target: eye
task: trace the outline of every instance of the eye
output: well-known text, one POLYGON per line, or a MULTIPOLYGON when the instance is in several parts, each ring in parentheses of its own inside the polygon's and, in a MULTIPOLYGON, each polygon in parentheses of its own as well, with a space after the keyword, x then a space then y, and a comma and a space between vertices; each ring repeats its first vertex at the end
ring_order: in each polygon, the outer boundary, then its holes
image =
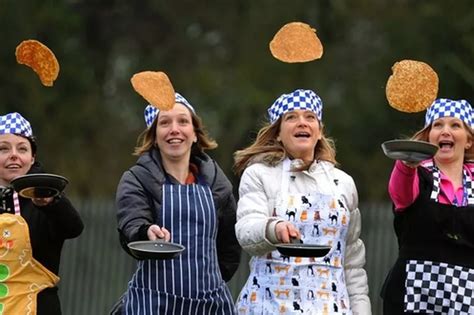
POLYGON ((454 122, 451 124, 452 128, 456 129, 461 128, 462 128, 462 124, 459 122, 454 122))
POLYGON ((312 114, 308 114, 305 116, 307 120, 312 121, 316 120, 317 119, 316 115, 311 113, 312 114))
POLYGON ((434 121, 436 122, 433 122, 432 128, 440 128, 444 125, 439 121, 434 121))
POLYGON ((291 113, 289 114, 287 114, 284 118, 285 121, 291 121, 296 119, 296 115, 291 113))
POLYGON ((159 126, 165 126, 169 125, 169 120, 167 119, 161 119, 163 120, 159 120, 158 123, 159 126))
POLYGON ((182 125, 186 125, 190 124, 190 120, 187 118, 180 118, 178 121, 179 124, 182 125))

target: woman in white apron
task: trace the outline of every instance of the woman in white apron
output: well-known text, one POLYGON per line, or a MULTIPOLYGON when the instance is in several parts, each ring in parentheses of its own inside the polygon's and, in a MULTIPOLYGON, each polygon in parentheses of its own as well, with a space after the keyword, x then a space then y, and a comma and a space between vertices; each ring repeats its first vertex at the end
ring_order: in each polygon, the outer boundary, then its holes
POLYGON ((26 174, 42 172, 42 168, 36 160, 36 145, 30 123, 19 113, 13 112, 0 117, 0 272, 0 314, 31 315, 61 315, 61 310, 57 284, 59 280, 58 274, 62 247, 65 240, 79 236, 83 229, 83 223, 78 213, 68 199, 63 195, 52 198, 38 198, 28 199, 20 196, 10 188, 10 182, 15 178, 26 174))
POLYGON ((216 148, 216 143, 207 136, 200 121, 189 102, 176 92, 176 104, 170 111, 158 111, 155 107, 148 106, 145 111, 145 119, 149 128, 144 133, 141 146, 137 148, 136 154, 140 155, 136 165, 124 173, 117 189, 117 217, 123 243, 140 240, 151 240, 162 239, 183 245, 186 249, 177 258, 166 260, 145 259, 138 262, 137 270, 130 281, 118 313, 130 315, 173 314, 234 314, 235 310, 231 295, 225 282, 229 280, 237 269, 240 257, 240 247, 236 239, 234 230, 236 205, 232 193, 232 186, 216 163, 202 150, 216 148))
POLYGON ((235 153, 235 169, 241 176, 237 214, 236 235, 243 249, 253 256, 250 262, 250 275, 240 294, 236 304, 238 314, 334 314, 371 315, 366 272, 363 268, 365 261, 365 251, 363 243, 359 238, 361 225, 356 187, 351 177, 335 167, 335 152, 332 141, 324 136, 322 124, 322 101, 312 90, 297 90, 279 97, 269 109, 270 123, 260 130, 254 144, 235 153), (280 254, 275 248, 276 243, 287 243, 294 238, 299 239, 306 244, 328 245, 332 248, 326 256, 318 258, 290 257, 280 254))

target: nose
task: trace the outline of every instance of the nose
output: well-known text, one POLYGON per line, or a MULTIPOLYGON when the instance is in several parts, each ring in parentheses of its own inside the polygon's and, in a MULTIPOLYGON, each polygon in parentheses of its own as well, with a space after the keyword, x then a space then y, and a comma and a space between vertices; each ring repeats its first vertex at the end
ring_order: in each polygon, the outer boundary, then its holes
POLYGON ((444 125, 441 131, 442 136, 443 135, 447 135, 450 134, 451 129, 449 125, 444 125))
POLYGON ((307 121, 305 117, 303 116, 299 116, 298 119, 298 125, 301 126, 307 125, 307 121))
POLYGON ((178 122, 173 121, 171 124, 170 132, 174 134, 178 133, 179 131, 179 127, 178 129, 179 125, 178 122))
POLYGON ((13 147, 10 153, 10 159, 13 159, 14 160, 18 158, 18 151, 14 148, 13 147))

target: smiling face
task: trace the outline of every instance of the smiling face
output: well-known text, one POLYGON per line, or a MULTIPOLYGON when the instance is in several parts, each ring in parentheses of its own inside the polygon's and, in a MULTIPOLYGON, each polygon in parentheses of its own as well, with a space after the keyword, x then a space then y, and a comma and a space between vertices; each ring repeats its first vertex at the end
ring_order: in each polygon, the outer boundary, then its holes
POLYGON ((176 103, 172 109, 168 111, 160 111, 157 119, 156 136, 156 142, 164 160, 173 161, 189 160, 190 157, 192 144, 198 140, 195 133, 190 110, 186 106, 179 103, 176 103))
POLYGON ((287 152, 294 158, 298 158, 304 160, 305 162, 309 162, 313 161, 315 148, 317 143, 321 138, 321 128, 316 113, 308 110, 295 110, 285 114, 282 118, 280 126, 280 130, 278 138, 282 143, 287 152))
POLYGON ((7 186, 11 180, 18 176, 25 175, 29 170, 34 161, 31 144, 29 140, 20 136, 12 134, 2 134, 0 137, 0 185, 7 186))
POLYGON ((440 148, 435 156, 435 160, 442 163, 454 162, 455 161, 463 161, 464 159, 465 150, 469 149, 473 143, 469 132, 462 120, 452 117, 444 117, 438 119, 433 122, 428 136, 429 142, 438 145, 440 148))

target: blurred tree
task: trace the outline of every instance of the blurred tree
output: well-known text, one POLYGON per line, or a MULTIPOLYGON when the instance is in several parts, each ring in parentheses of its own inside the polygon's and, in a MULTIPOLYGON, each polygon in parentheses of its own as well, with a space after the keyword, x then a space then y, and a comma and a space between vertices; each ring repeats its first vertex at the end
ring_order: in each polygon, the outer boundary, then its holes
POLYGON ((410 134, 422 126, 424 113, 408 114, 397 112, 389 106, 385 98, 385 84, 396 61, 410 59, 425 61, 433 67, 440 77, 440 96, 467 99, 473 103, 474 71, 472 57, 474 53, 474 8, 470 1, 411 1, 405 0, 383 1, 307 1, 297 0, 290 3, 273 0, 249 1, 180 1, 144 0, 136 2, 121 0, 94 1, 90 0, 44 1, 0 0, 0 26, 3 31, 0 53, 0 112, 20 111, 31 121, 40 146, 39 157, 50 171, 67 176, 71 181, 67 192, 82 197, 91 196, 112 197, 121 174, 136 160, 131 154, 137 137, 144 127, 142 111, 147 102, 133 91, 129 80, 134 73, 145 70, 161 70, 168 74, 176 89, 187 97, 201 115, 211 134, 221 144, 213 154, 230 176, 233 152, 249 144, 266 117, 266 108, 281 94, 297 88, 315 89, 324 101, 323 119, 328 133, 337 140, 338 158, 342 168, 355 177, 362 200, 386 200, 386 185, 392 162, 383 156, 379 145, 384 141, 410 134), (292 21, 306 22, 315 28, 324 45, 324 54, 321 60, 302 64, 285 64, 273 58, 267 47, 276 31, 284 24, 292 21), (31 69, 16 63, 14 53, 16 45, 29 37, 40 40, 54 51, 61 65, 60 75, 53 88, 43 87, 31 69))

